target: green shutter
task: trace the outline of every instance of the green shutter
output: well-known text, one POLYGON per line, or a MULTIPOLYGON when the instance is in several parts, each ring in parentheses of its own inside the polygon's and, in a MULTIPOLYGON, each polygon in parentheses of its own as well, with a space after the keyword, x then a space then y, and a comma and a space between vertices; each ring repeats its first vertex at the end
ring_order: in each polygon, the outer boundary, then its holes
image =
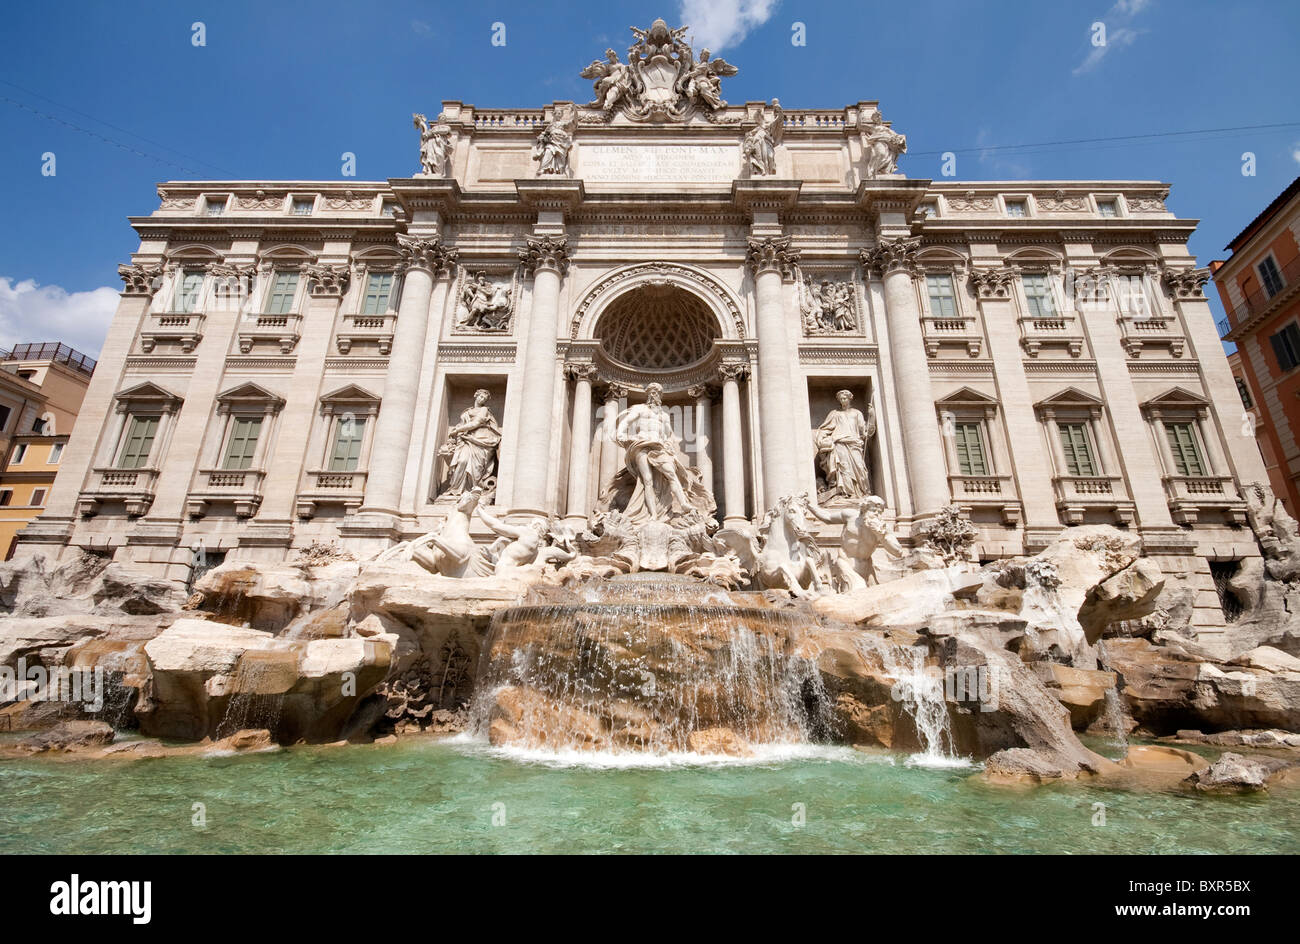
POLYGON ((176 311, 189 313, 197 310, 204 274, 200 271, 184 271, 177 289, 174 306, 176 311))
POLYGON ((960 423, 955 425, 955 442, 959 467, 961 474, 981 476, 989 474, 986 460, 981 430, 978 423, 960 423))
POLYGON ((241 470, 250 468, 254 457, 263 417, 235 417, 223 467, 228 470, 241 470))
POLYGON ((371 315, 385 314, 388 309, 393 277, 391 273, 373 273, 368 276, 366 291, 363 304, 362 314, 371 315))
POLYGON ((930 303, 932 317, 939 318, 953 318, 956 314, 954 293, 951 277, 946 275, 928 275, 927 280, 927 292, 930 303))
POLYGON ((1166 423, 1165 428, 1169 444, 1174 460, 1177 474, 1181 476, 1203 476, 1206 472, 1196 442, 1191 423, 1166 423))
POLYGON ((1061 444, 1066 463, 1066 472, 1072 476, 1094 476, 1098 474, 1092 458, 1085 425, 1081 423, 1058 423, 1061 444))
POLYGON ((132 416, 130 422, 118 463, 118 468, 133 469, 144 467, 147 463, 160 420, 160 416, 132 416))
POLYGON ((330 471, 355 471, 358 466, 366 419, 356 419, 350 424, 339 422, 330 464, 330 471))
POLYGON ((270 314, 287 314, 291 312, 298 281, 298 273, 289 271, 276 271, 273 276, 272 286, 267 301, 265 313, 270 314))

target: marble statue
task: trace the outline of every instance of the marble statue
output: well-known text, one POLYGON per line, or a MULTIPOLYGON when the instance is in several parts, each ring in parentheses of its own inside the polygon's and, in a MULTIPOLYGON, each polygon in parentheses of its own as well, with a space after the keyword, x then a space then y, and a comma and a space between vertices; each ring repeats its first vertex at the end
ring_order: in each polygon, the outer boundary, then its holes
POLYGON ((485 273, 480 271, 474 277, 466 279, 461 291, 460 302, 466 314, 458 321, 458 327, 476 330, 493 331, 501 330, 508 325, 512 310, 513 286, 509 283, 492 283, 485 273))
POLYGON ((889 129, 877 112, 863 133, 863 143, 866 154, 866 176, 870 178, 897 173, 897 162, 900 155, 906 152, 906 137, 889 129))
POLYGON ((839 524, 843 526, 839 551, 832 565, 833 580, 839 592, 858 589, 878 581, 871 558, 877 548, 883 548, 891 557, 900 558, 905 553, 896 536, 891 532, 883 515, 885 504, 879 496, 868 495, 855 504, 831 509, 822 509, 813 498, 806 505, 812 515, 825 524, 839 524))
POLYGON ((836 395, 840 408, 830 411, 813 436, 817 455, 817 461, 823 472, 827 487, 822 499, 834 497, 852 500, 864 498, 871 495, 870 479, 866 457, 866 449, 876 430, 874 408, 869 405, 867 416, 852 406, 853 394, 847 390, 839 390, 836 395))
POLYGON ((775 148, 780 142, 783 126, 782 110, 778 99, 773 99, 770 117, 766 111, 760 117, 757 125, 746 134, 742 144, 742 156, 748 164, 753 175, 758 176, 771 176, 776 174, 775 148))
POLYGON ((570 172, 569 154, 573 145, 577 122, 577 110, 575 105, 570 104, 557 106, 553 120, 549 122, 539 135, 532 153, 532 159, 539 162, 538 172, 539 176, 568 176, 570 172))
POLYGON ((579 74, 584 78, 595 79, 594 88, 595 99, 587 107, 597 107, 609 113, 623 100, 629 97, 633 90, 633 76, 630 65, 620 62, 617 52, 611 48, 606 50, 606 61, 595 60, 579 74))
POLYGON ((412 541, 409 545, 399 545, 379 557, 381 562, 405 549, 409 552, 410 559, 435 575, 454 577, 483 576, 487 573, 482 564, 482 555, 470 532, 470 520, 483 492, 479 488, 472 488, 463 493, 440 528, 412 541))
POLYGON ((420 147, 421 175, 433 177, 444 177, 448 175, 452 149, 451 128, 441 117, 431 126, 423 114, 417 113, 413 115, 415 127, 420 130, 420 147))
POLYGON ((474 396, 474 406, 462 412, 459 422, 448 431, 447 440, 439 454, 448 461, 448 475, 443 494, 455 495, 474 488, 490 488, 498 447, 503 436, 496 419, 487 405, 491 393, 484 389, 478 389, 474 396))
POLYGON ((512 525, 496 517, 480 506, 478 513, 481 520, 498 536, 498 540, 488 549, 487 556, 493 563, 493 575, 499 576, 523 569, 548 564, 565 564, 577 555, 559 546, 545 544, 549 531, 548 522, 541 519, 533 519, 522 525, 512 525))
POLYGON ((807 501, 803 497, 785 496, 766 512, 761 526, 756 529, 748 523, 730 526, 718 532, 717 541, 738 558, 744 571, 750 574, 754 586, 759 589, 785 589, 794 597, 805 598, 820 594, 827 588, 819 569, 823 555, 806 523, 807 501))
POLYGON ((844 332, 856 330, 857 325, 853 303, 853 287, 851 281, 833 282, 824 278, 818 287, 813 284, 812 277, 806 275, 799 284, 800 302, 806 333, 810 334, 844 332))
POLYGON ((646 387, 647 402, 631 406, 619 414, 615 422, 615 440, 626 453, 625 466, 613 478, 602 497, 602 507, 619 511, 632 522, 672 520, 693 510, 711 516, 717 507, 698 471, 690 467, 674 433, 671 415, 662 405, 662 386, 653 382, 646 387))
POLYGON ((735 75, 739 70, 719 57, 712 60, 710 50, 706 48, 701 51, 700 60, 690 67, 683 76, 684 92, 687 98, 696 105, 702 103, 710 109, 717 110, 726 107, 726 102, 720 98, 720 77, 735 75))

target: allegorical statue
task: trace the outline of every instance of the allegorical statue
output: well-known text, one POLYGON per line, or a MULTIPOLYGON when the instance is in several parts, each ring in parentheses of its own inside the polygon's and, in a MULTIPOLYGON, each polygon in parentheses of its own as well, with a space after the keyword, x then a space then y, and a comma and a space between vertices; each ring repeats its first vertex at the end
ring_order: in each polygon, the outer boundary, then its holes
POLYGON ((867 416, 852 406, 853 394, 847 390, 839 390, 836 395, 840 408, 829 412, 814 434, 814 442, 817 452, 817 460, 823 472, 827 486, 823 498, 836 497, 853 500, 872 495, 865 451, 876 430, 874 410, 869 404, 867 416))
POLYGON ((839 553, 834 563, 834 579, 839 591, 858 589, 878 580, 871 557, 877 548, 883 548, 891 557, 900 558, 904 552, 897 538, 890 530, 883 515, 884 501, 877 496, 869 495, 850 505, 833 509, 823 509, 812 499, 806 505, 811 514, 825 524, 843 524, 839 553))
POLYGON ((570 169, 569 158, 577 125, 577 110, 575 105, 570 104, 557 107, 552 121, 548 123, 539 135, 532 152, 532 159, 539 162, 538 176, 568 176, 570 169))
POLYGON ((684 92, 688 99, 697 104, 702 103, 712 110, 720 110, 726 106, 726 102, 720 98, 720 77, 738 74, 738 69, 721 58, 710 59, 710 50, 706 48, 701 51, 699 61, 690 67, 683 77, 684 92))
POLYGON ((447 441, 438 453, 448 461, 447 483, 442 494, 458 494, 476 487, 487 488, 489 478, 494 471, 497 449, 503 436, 495 417, 486 405, 491 394, 483 388, 474 393, 474 406, 462 412, 459 422, 448 431, 447 441))
POLYGON ((773 98, 770 117, 765 113, 761 115, 757 125, 746 134, 742 144, 742 156, 748 163, 752 174, 756 176, 773 176, 776 172, 775 149, 780 140, 783 128, 783 114, 778 100, 773 98))
POLYGON ((887 127, 877 112, 863 133, 863 143, 866 154, 866 177, 873 178, 881 175, 897 173, 897 159, 907 150, 906 137, 887 127))
POLYGON ((851 331, 856 329, 856 319, 854 315, 852 298, 853 288, 850 282, 832 282, 828 279, 823 279, 819 286, 813 284, 811 275, 805 275, 799 286, 800 305, 806 330, 808 334, 851 331))
POLYGON ((605 111, 612 111, 618 103, 632 92, 634 83, 633 75, 629 64, 621 63, 615 50, 611 48, 606 50, 606 61, 595 60, 579 74, 584 78, 595 79, 594 88, 595 98, 588 107, 598 107, 605 111))
POLYGON ((479 507, 478 512, 480 518, 499 538, 488 551, 488 557, 493 560, 493 574, 499 576, 538 564, 544 565, 550 563, 563 564, 573 559, 576 554, 562 547, 545 544, 549 531, 548 522, 541 519, 534 519, 522 525, 512 525, 479 507))
POLYGON ((605 490, 601 503, 604 508, 618 511, 635 523, 648 520, 670 521, 694 510, 706 516, 712 515, 717 507, 698 471, 690 467, 674 433, 671 415, 662 405, 662 386, 652 382, 646 389, 646 403, 631 406, 618 415, 615 424, 615 440, 626 452, 625 467, 618 472, 605 490))
POLYGON ((480 271, 473 278, 467 278, 461 291, 461 301, 466 313, 459 323, 461 327, 482 330, 497 330, 505 327, 510 318, 513 287, 508 283, 494 283, 488 280, 486 273, 480 271))
POLYGON ((431 126, 423 114, 417 113, 413 115, 415 127, 419 129, 421 134, 420 147, 421 173, 426 176, 437 177, 447 176, 452 149, 451 128, 441 117, 431 126))

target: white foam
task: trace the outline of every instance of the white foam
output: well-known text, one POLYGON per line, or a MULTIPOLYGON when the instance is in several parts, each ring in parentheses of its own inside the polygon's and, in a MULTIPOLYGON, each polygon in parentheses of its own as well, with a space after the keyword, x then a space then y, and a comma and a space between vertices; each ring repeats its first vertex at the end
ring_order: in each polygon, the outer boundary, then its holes
POLYGON ((862 764, 881 763, 893 765, 894 759, 886 755, 869 755, 844 747, 795 743, 752 745, 752 755, 742 757, 692 752, 587 751, 574 749, 553 749, 491 746, 481 739, 467 734, 459 734, 442 742, 454 745, 466 753, 478 753, 522 763, 559 768, 622 769, 664 769, 686 767, 735 767, 777 765, 794 762, 833 762, 862 764))

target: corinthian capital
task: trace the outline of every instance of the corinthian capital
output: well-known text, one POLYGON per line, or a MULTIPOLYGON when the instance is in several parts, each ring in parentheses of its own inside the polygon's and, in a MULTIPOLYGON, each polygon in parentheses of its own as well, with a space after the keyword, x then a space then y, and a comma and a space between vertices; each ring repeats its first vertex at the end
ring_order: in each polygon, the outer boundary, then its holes
POLYGON ((1167 270, 1164 274, 1164 280, 1173 298, 1177 300, 1204 299, 1203 285, 1212 277, 1209 268, 1190 268, 1179 270, 1167 270))
POLYGON ((532 236, 528 237, 526 246, 518 251, 518 256, 526 274, 531 275, 540 269, 550 269, 563 274, 568 268, 568 237, 545 235, 540 237, 532 236))
POLYGON ((913 276, 917 271, 916 257, 920 244, 920 237, 904 237, 892 239, 882 239, 874 249, 860 252, 860 260, 867 273, 881 276, 896 271, 903 271, 913 276))
POLYGON ((756 275, 768 271, 775 271, 784 276, 793 270, 800 260, 800 251, 792 247, 792 236, 781 237, 749 238, 748 243, 746 263, 756 275))
POLYGON ((123 294, 150 296, 156 291, 163 272, 163 264, 123 264, 118 266, 118 272, 124 284, 123 294))
POLYGON ((333 265, 312 263, 304 266, 303 271, 307 275, 311 294, 315 297, 340 297, 344 294, 351 276, 350 266, 343 264, 333 265))
POLYGON ((968 274, 968 283, 975 295, 982 299, 1005 299, 1011 297, 1011 287, 1020 273, 1015 266, 1002 266, 1000 267, 983 269, 973 268, 968 274))
POLYGON ((423 269, 433 274, 443 271, 453 271, 459 255, 459 250, 444 246, 438 237, 423 238, 400 233, 396 236, 405 269, 423 269))

